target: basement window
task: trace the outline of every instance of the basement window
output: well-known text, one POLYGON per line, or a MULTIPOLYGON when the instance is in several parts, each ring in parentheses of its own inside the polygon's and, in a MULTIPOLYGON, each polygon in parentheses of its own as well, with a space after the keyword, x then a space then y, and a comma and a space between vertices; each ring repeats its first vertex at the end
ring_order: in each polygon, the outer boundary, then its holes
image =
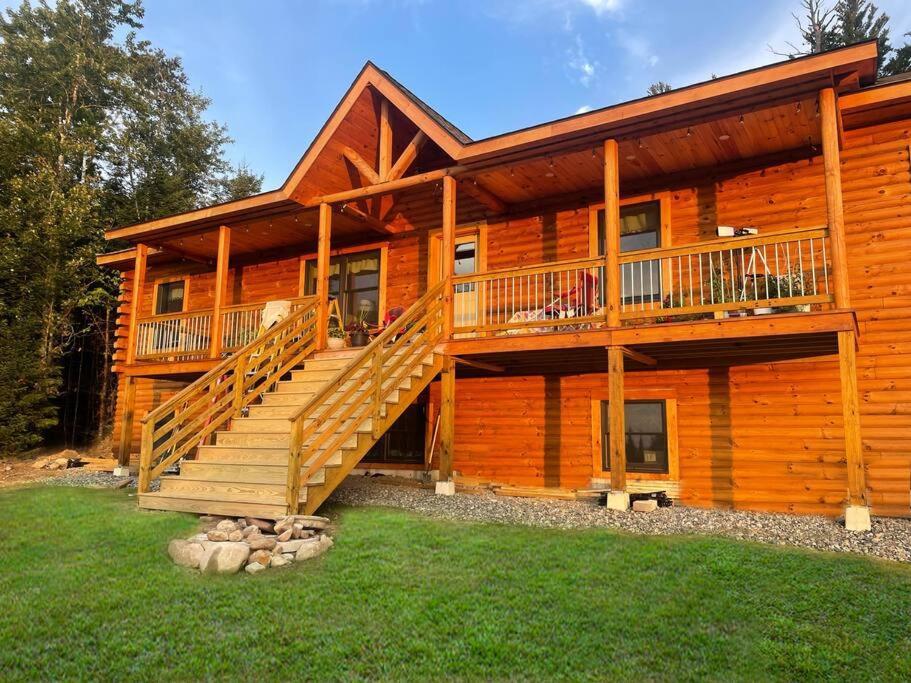
MULTIPOLYGON (((625 401, 626 456, 627 472, 654 473, 667 474, 669 469, 666 401, 662 400, 625 401)), ((608 401, 601 401, 602 445, 602 467, 605 472, 610 470, 609 453, 609 428, 608 401)))

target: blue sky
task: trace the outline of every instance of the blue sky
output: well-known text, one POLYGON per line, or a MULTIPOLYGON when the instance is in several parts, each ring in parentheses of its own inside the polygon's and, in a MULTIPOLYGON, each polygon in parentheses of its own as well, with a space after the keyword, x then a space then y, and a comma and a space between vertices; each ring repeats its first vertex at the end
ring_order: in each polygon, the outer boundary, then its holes
MULTIPOLYGON (((211 116, 227 125, 236 141, 228 152, 233 162, 243 160, 265 176, 264 190, 276 187, 283 181, 366 60, 373 60, 475 139, 575 113, 583 107, 598 107, 643 96, 648 85, 661 78, 677 87, 782 59, 769 52, 768 44, 782 47, 797 35, 791 13, 799 8, 799 0, 701 0, 697 2, 628 0, 147 0, 144 37, 182 59, 193 85, 212 99, 211 116)), ((892 17, 893 42, 911 27, 911 1, 880 0, 876 3, 892 17)))

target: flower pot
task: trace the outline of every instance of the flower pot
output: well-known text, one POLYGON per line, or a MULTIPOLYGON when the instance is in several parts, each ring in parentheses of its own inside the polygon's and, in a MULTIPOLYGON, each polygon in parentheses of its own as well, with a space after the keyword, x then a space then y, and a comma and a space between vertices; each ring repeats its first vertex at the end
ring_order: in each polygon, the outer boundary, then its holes
POLYGON ((327 348, 331 350, 339 350, 344 349, 346 345, 346 341, 344 337, 329 337, 327 343, 327 348))
POLYGON ((360 331, 356 331, 351 333, 350 338, 352 347, 361 347, 366 346, 369 342, 369 337, 366 332, 360 331))

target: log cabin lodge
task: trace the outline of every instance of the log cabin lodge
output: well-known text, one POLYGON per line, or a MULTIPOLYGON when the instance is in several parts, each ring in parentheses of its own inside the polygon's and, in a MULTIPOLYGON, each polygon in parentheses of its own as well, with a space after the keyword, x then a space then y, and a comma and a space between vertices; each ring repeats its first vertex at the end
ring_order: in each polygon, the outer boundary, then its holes
POLYGON ((315 510, 351 471, 375 470, 436 478, 438 492, 488 484, 544 491, 609 489, 608 506, 626 509, 630 493, 661 490, 685 505, 845 516, 849 528, 869 528, 869 515, 911 515, 911 74, 877 80, 875 40, 772 65, 475 141, 377 67, 367 63, 282 187, 259 195, 108 231, 120 250, 98 256, 99 263, 122 271, 122 287, 113 370, 119 378, 114 442, 121 466, 138 469, 141 507, 268 517, 315 510), (343 333, 366 329, 369 343, 333 351, 343 333))

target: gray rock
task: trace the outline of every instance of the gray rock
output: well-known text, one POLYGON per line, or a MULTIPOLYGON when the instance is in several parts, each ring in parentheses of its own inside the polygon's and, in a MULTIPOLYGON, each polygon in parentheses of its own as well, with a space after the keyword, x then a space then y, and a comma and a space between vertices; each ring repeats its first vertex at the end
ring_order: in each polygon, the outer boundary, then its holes
POLYGON ((251 517, 246 517, 245 520, 248 525, 257 527, 262 533, 274 533, 274 526, 273 522, 251 517))
POLYGON ((330 522, 328 518, 317 516, 297 515, 293 516, 294 522, 301 524, 303 528, 320 530, 325 529, 329 526, 330 522))
POLYGON ((293 534, 293 529, 289 528, 282 532, 277 536, 277 542, 282 542, 287 541, 291 539, 293 534))
POLYGON ((313 558, 320 555, 328 549, 328 545, 321 542, 319 538, 315 537, 314 538, 305 540, 303 544, 297 551, 295 555, 295 561, 301 561, 313 558))
POLYGON ((290 562, 294 560, 294 554, 292 553, 283 553, 281 556, 290 562))
POLYGON ((257 562, 254 562, 246 565, 245 570, 248 574, 255 574, 260 572, 266 569, 267 567, 257 562))
POLYGON ((245 527, 242 532, 244 539, 255 533, 257 534, 261 532, 258 527, 251 525, 245 527))
POLYGON ((226 519, 217 523, 216 528, 217 530, 224 531, 227 533, 231 533, 237 529, 237 525, 233 520, 226 519))
POLYGON ((175 563, 179 565, 196 569, 200 567, 200 561, 204 554, 204 549, 201 544, 182 539, 175 539, 170 542, 168 546, 168 554, 175 563))
POLYGON ((313 542, 312 537, 307 539, 294 539, 277 544, 276 549, 281 553, 295 553, 303 545, 308 542, 313 542))
POLYGON ((270 550, 277 546, 277 539, 273 536, 254 535, 247 538, 246 542, 249 546, 251 550, 270 550))
POLYGON ((272 559, 272 555, 270 551, 266 550, 256 550, 249 555, 248 562, 251 563, 258 563, 264 567, 270 566, 272 559))
POLYGON ((209 541, 218 542, 223 542, 228 540, 228 533, 222 530, 217 529, 208 532, 207 537, 209 541))
POLYGON ((207 533, 199 533, 192 536, 187 539, 189 542, 196 543, 202 543, 209 540, 208 539, 207 533))
POLYGON ((274 532, 277 534, 282 534, 286 529, 291 529, 296 519, 292 516, 288 516, 279 521, 275 523, 274 528, 274 532))
POLYGON ((242 568, 250 555, 250 549, 245 543, 223 542, 210 544, 200 561, 200 569, 205 574, 234 574, 242 568))
POLYGON ((272 556, 271 567, 276 568, 286 566, 292 562, 287 559, 282 555, 272 556))
POLYGON ((228 540, 234 542, 238 542, 243 540, 244 538, 242 531, 236 529, 228 534, 228 540))

